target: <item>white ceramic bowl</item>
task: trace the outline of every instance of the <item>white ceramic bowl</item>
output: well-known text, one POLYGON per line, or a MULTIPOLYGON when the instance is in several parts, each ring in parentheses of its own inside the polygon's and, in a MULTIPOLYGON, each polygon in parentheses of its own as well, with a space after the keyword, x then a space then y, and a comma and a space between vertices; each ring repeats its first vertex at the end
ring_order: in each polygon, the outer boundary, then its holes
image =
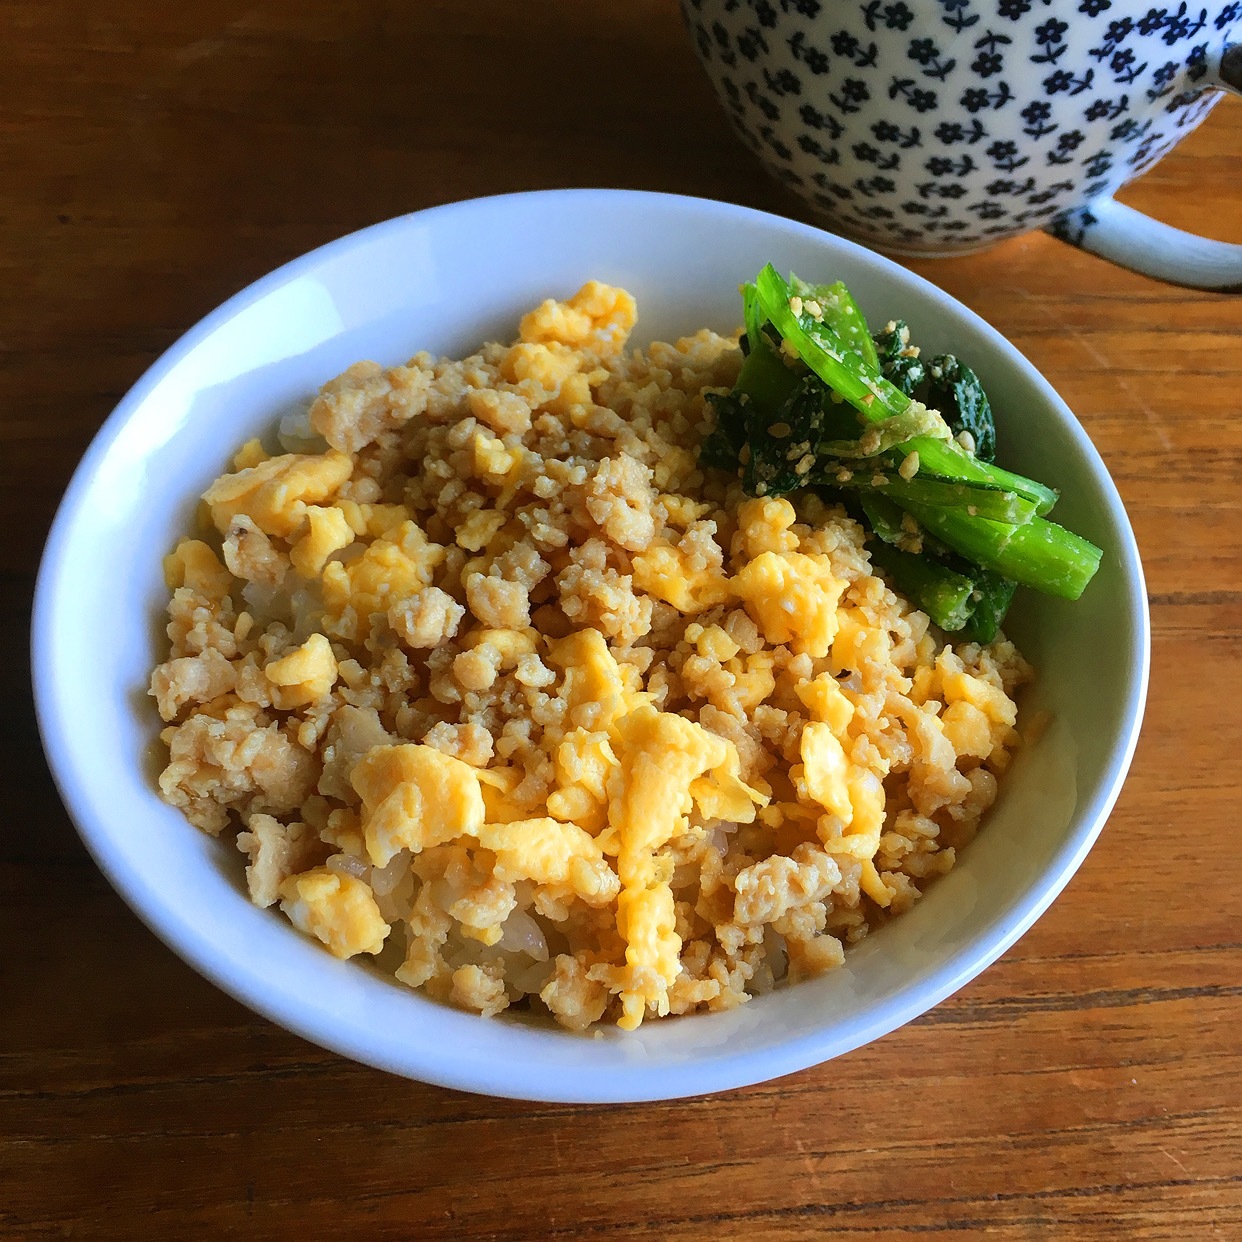
POLYGON ((104 425, 72 480, 50 535, 39 577, 33 627, 34 678, 42 738, 63 798, 95 860, 131 907, 185 960, 240 1001, 312 1041, 388 1071, 465 1090, 530 1099, 599 1102, 676 1097, 752 1084, 824 1061, 893 1030, 936 1004, 996 959, 1048 906, 1086 856, 1115 800, 1136 743, 1147 684, 1149 634, 1141 562, 1119 497, 1087 435, 1047 382, 993 329, 941 291, 888 260, 808 226, 726 204, 648 193, 563 191, 475 200, 407 216, 356 233, 292 262, 240 293, 188 332, 145 374, 104 425), (633 1035, 610 1029, 595 1039, 444 1008, 357 963, 338 962, 271 911, 258 910, 243 895, 240 854, 194 829, 155 795, 152 745, 159 727, 144 688, 160 647, 161 559, 191 520, 197 497, 243 440, 270 427, 282 410, 361 357, 393 364, 424 348, 457 356, 482 341, 512 334, 519 314, 546 296, 571 294, 589 276, 624 285, 636 295, 641 317, 634 343, 673 338, 704 325, 728 331, 739 321, 738 285, 767 261, 815 280, 845 279, 871 318, 904 317, 925 349, 958 351, 981 374, 996 408, 1003 463, 1063 489, 1056 517, 1105 548, 1103 567, 1080 603, 1021 593, 1008 628, 1041 674, 1024 707, 1049 709, 1055 721, 1038 744, 1019 754, 980 836, 912 911, 849 951, 844 968, 725 1013, 649 1022, 633 1035))

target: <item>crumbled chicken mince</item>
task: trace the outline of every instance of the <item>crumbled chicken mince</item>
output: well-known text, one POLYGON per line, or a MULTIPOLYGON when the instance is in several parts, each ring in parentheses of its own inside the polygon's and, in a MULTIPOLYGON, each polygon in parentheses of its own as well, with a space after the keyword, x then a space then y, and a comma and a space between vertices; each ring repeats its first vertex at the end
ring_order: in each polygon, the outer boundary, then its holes
POLYGON ((910 905, 974 834, 1018 739, 1012 691, 1030 672, 1009 641, 951 647, 871 570, 859 526, 819 499, 747 499, 736 481, 700 471, 695 450, 713 418, 704 393, 732 386, 742 359, 736 342, 705 330, 677 342, 624 353, 636 306, 627 292, 591 281, 567 302, 548 301, 523 318, 515 345, 489 344, 463 362, 418 355, 403 367, 358 363, 322 389, 302 427, 285 419, 279 456, 252 440, 204 495, 202 539, 184 539, 167 559, 170 655, 150 679, 170 757, 159 782, 163 797, 207 833, 236 832, 251 894, 341 957, 370 953, 404 984, 484 1015, 521 1003, 576 1031, 606 1017, 631 1030, 646 1017, 718 1009, 841 964, 844 947, 910 905))

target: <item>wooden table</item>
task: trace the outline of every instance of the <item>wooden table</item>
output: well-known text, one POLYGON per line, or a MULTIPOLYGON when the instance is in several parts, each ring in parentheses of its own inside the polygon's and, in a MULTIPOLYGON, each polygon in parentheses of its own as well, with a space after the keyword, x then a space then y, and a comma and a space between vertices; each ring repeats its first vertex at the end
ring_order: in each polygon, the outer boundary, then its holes
MULTIPOLYGON (((455 199, 523 188, 605 184, 713 196, 802 217, 801 205, 763 175, 731 135, 689 50, 673 0, 436 3, 200 0, 2 1, 5 65, 0 75, 0 388, 3 560, 5 846, 0 871, 0 1230, 4 1238, 748 1238, 955 1232, 1007 1239, 1242 1238, 1242 839, 1238 801, 1242 788, 1242 301, 1159 286, 1036 235, 975 257, 913 265, 996 324, 1053 382, 1082 419, 1111 468, 1137 528, 1149 579, 1155 642, 1147 723, 1129 781, 1100 843, 1057 904, 996 966, 921 1020, 839 1060, 779 1082, 713 1098, 633 1107, 556 1107, 477 1098, 387 1077, 304 1043, 230 1001, 166 950, 111 892, 79 844, 41 760, 25 666, 27 614, 41 542, 74 462, 120 395, 176 336, 227 295, 302 250, 387 216, 455 199)), ((1242 104, 1232 100, 1124 198, 1166 220, 1242 243, 1242 104)))

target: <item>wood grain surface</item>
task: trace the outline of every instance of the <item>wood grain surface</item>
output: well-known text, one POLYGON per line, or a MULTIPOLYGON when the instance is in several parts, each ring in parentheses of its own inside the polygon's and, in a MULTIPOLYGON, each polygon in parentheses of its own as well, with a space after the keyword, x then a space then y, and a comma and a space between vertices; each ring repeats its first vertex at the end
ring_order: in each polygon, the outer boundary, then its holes
MULTIPOLYGON (((387 1077, 304 1043, 230 1001, 157 942, 111 891, 80 846, 43 764, 28 687, 27 616, 41 542, 75 462, 112 406, 162 349, 228 294, 307 248, 390 215, 470 196, 530 188, 601 184, 709 195, 802 218, 802 206, 764 175, 732 136, 691 53, 673 0, 416 3, 388 0, 0 1, 0 532, 5 847, 0 860, 0 1236, 7 1238, 776 1239, 952 1233, 1001 1239, 1242 1238, 1242 707, 1242 301, 1159 286, 1035 234, 974 257, 912 265, 998 326, 1057 385, 1104 454, 1130 510, 1148 570, 1154 632, 1151 701, 1133 772, 1101 841, 1059 901, 1003 960, 924 1018, 850 1055, 782 1081, 713 1098, 633 1107, 555 1107, 477 1098, 387 1077)), ((1242 102, 1232 100, 1123 198, 1165 220, 1242 243, 1242 102)))

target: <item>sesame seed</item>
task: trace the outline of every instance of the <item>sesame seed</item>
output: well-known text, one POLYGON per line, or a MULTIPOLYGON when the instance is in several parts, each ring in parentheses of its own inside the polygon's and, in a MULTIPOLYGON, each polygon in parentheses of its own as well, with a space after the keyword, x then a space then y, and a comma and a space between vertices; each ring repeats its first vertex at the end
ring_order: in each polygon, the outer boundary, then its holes
POLYGON ((974 453, 976 446, 975 438, 971 432, 965 429, 958 433, 956 438, 960 446, 968 453, 974 453))
POLYGON ((968 515, 972 516, 976 516, 978 511, 975 505, 972 504, 967 506, 968 515))
POLYGON ((757 482, 755 490, 756 495, 761 497, 767 493, 768 489, 768 484, 765 482, 757 482))
POLYGON ((823 309, 818 301, 811 299, 804 303, 805 310, 818 322, 822 322, 823 316, 823 309))
POLYGON ((870 428, 863 435, 860 440, 860 447, 863 455, 868 456, 874 455, 880 449, 881 439, 880 433, 874 428, 870 428))
POLYGON ((917 535, 919 532, 919 527, 917 522, 910 513, 903 513, 901 523, 902 529, 907 533, 911 535, 917 535))
POLYGON ((788 305, 792 313, 796 316, 802 315, 803 307, 803 301, 799 296, 795 295, 789 298, 788 305))
POLYGON ((768 432, 773 438, 780 439, 786 438, 791 434, 792 428, 786 422, 779 422, 772 425, 768 428, 768 432))
POLYGON ((853 477, 853 472, 846 468, 842 468, 837 471, 836 476, 837 483, 845 484, 851 481, 853 477))
POLYGON ((803 456, 798 462, 795 467, 795 473, 800 476, 806 475, 811 469, 814 463, 814 456, 809 453, 803 456))
POLYGON ((749 463, 751 456, 750 444, 744 444, 739 453, 739 459, 743 465, 749 463))
POLYGON ((917 451, 911 451, 904 458, 899 467, 899 473, 902 478, 908 481, 914 478, 918 472, 920 467, 920 459, 917 451))
POLYGON ((888 485, 889 481, 886 475, 879 473, 872 475, 871 482, 872 486, 879 488, 888 485))
POLYGON ((862 404, 869 407, 875 400, 875 396, 873 393, 869 393, 862 397, 862 404))

